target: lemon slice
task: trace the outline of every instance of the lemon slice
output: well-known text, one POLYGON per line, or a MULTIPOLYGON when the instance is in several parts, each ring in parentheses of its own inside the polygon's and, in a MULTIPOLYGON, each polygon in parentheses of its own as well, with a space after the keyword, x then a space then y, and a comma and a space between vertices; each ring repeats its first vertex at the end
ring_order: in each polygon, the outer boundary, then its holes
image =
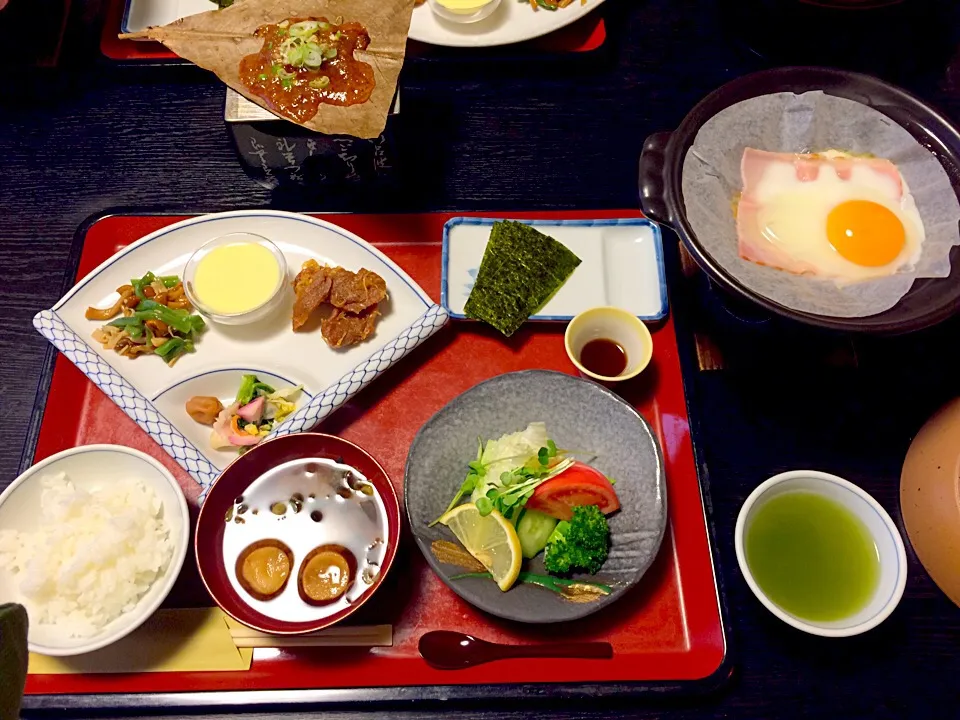
POLYGON ((481 516, 475 505, 471 503, 456 507, 438 520, 450 529, 468 552, 480 562, 489 571, 501 590, 506 592, 515 582, 521 569, 522 557, 521 545, 514 526, 495 510, 486 516, 481 516))

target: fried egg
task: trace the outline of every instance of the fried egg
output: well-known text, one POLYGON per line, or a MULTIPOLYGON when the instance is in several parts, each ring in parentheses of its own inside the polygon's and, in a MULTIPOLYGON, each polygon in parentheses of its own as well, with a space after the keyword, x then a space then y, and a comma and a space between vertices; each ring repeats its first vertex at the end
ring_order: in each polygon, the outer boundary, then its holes
POLYGON ((855 157, 836 151, 810 155, 773 153, 746 148, 741 163, 743 190, 736 212, 740 256, 747 260, 793 273, 832 279, 840 285, 885 277, 910 269, 919 259, 924 238, 923 224, 912 197, 899 171, 893 163, 885 159, 855 157))

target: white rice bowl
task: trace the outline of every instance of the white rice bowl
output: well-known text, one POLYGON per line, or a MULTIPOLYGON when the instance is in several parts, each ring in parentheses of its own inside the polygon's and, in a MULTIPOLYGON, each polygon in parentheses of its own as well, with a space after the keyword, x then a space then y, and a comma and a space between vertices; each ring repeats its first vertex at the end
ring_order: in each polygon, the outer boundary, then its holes
POLYGON ((0 495, 0 602, 20 602, 28 608, 30 651, 59 656, 86 653, 112 643, 138 627, 161 604, 178 576, 187 551, 189 528, 186 501, 176 480, 159 462, 138 451, 111 445, 81 446, 53 456, 26 471, 0 495))

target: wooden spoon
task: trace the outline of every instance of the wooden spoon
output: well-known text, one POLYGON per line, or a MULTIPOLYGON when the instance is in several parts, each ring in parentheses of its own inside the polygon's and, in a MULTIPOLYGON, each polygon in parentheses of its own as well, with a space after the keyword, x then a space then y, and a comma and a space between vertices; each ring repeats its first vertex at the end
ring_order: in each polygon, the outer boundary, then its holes
POLYGON ((568 658, 609 659, 613 657, 613 647, 607 642, 558 643, 517 645, 508 645, 490 642, 458 632, 440 630, 428 632, 421 636, 419 642, 419 652, 427 663, 438 669, 461 669, 496 660, 516 658, 568 658))

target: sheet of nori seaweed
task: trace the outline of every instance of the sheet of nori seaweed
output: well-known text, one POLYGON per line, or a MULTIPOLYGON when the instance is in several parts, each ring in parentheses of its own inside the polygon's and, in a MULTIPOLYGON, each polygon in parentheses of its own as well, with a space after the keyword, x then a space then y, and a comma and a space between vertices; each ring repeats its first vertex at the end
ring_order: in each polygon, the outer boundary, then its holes
POLYGON ((511 221, 494 222, 473 289, 465 306, 465 314, 469 317, 486 322, 509 337, 561 287, 580 263, 580 259, 563 244, 527 225, 511 221))

